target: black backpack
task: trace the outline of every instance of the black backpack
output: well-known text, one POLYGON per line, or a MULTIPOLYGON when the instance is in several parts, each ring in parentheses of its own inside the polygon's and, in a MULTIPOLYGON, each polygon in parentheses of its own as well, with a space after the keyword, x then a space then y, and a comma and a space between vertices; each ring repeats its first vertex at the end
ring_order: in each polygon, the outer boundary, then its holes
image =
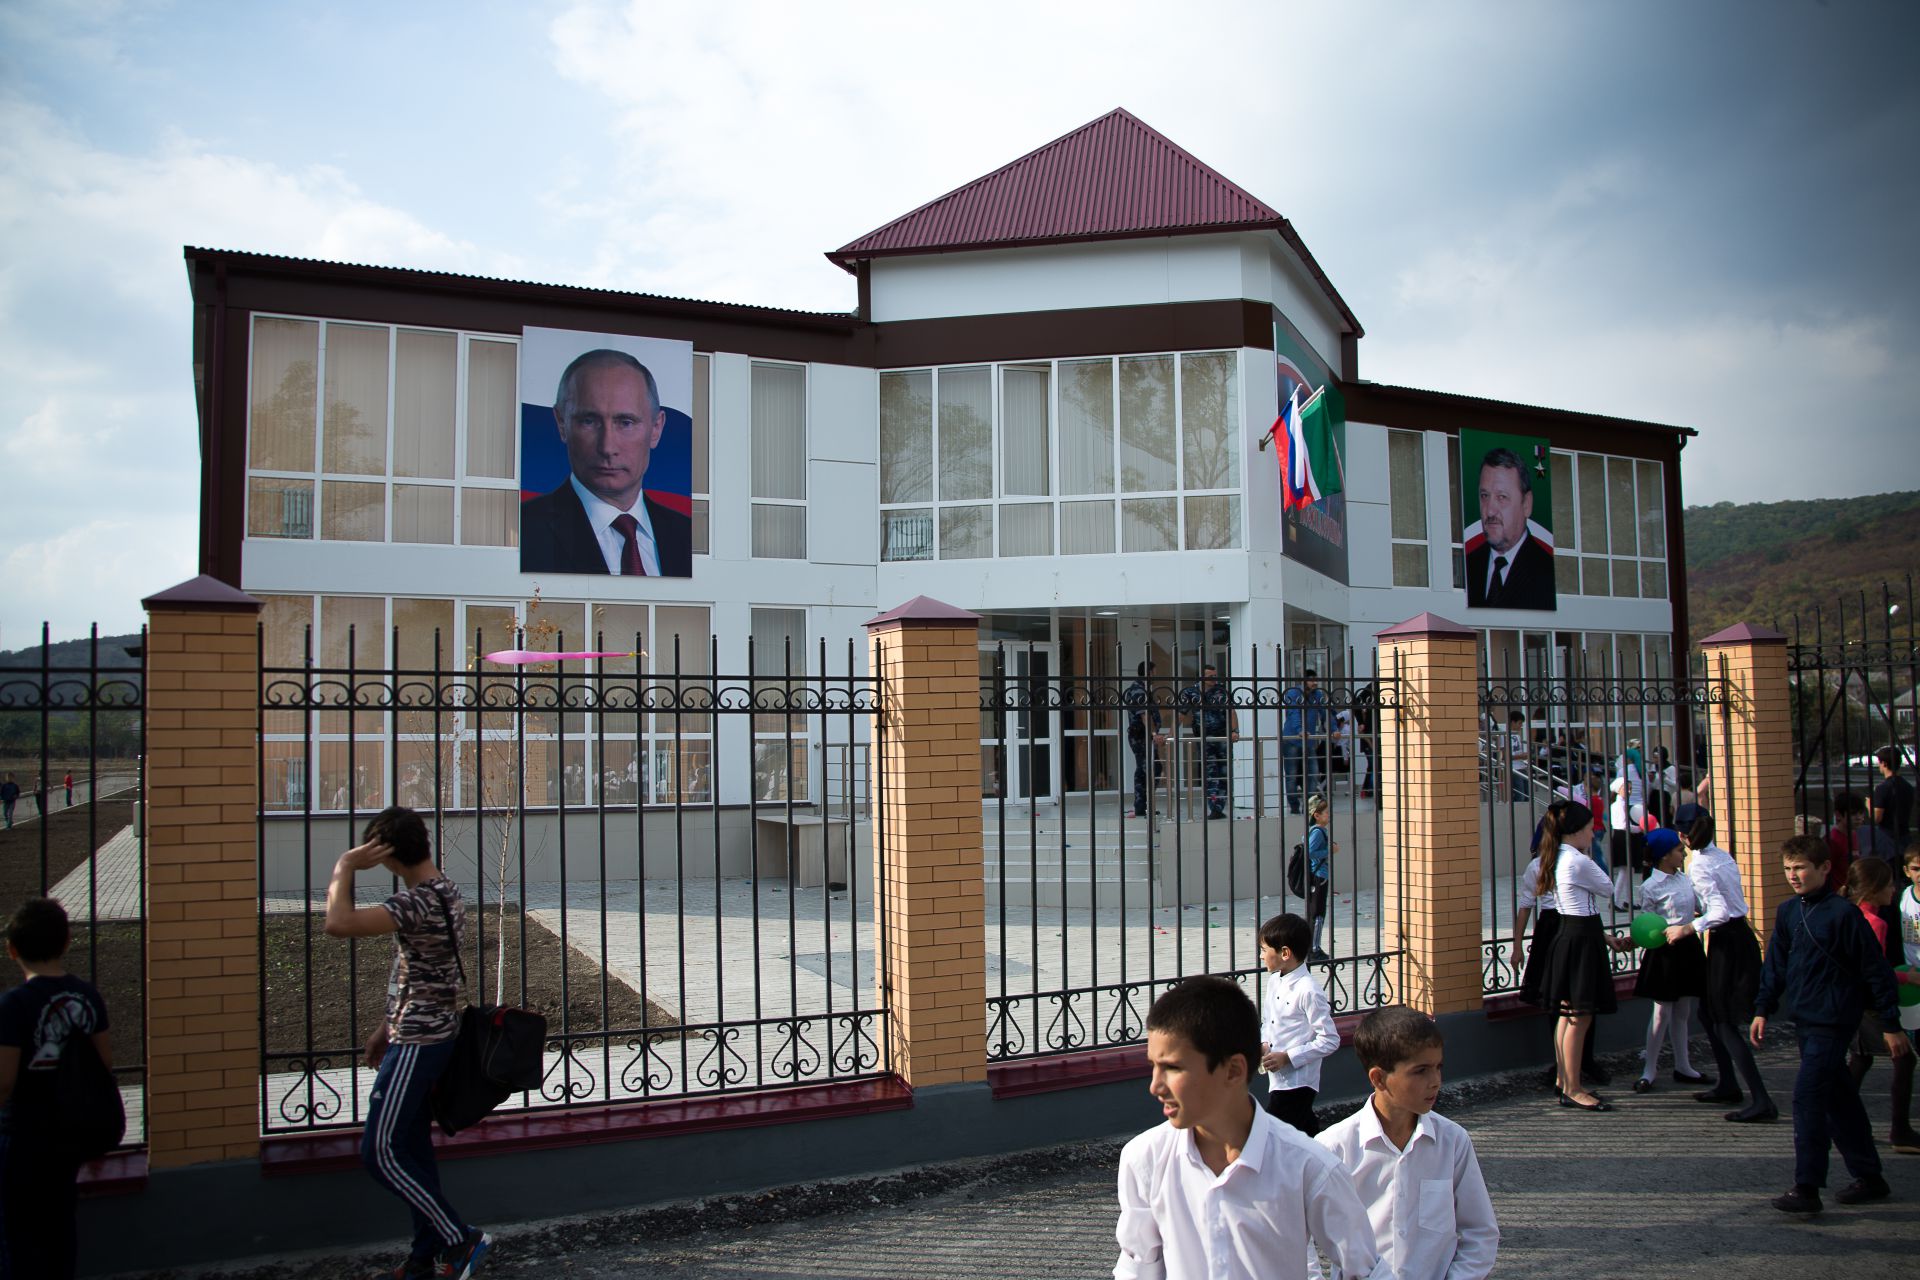
POLYGON ((54 1076, 53 1102, 44 1133, 49 1143, 79 1163, 95 1159, 118 1147, 125 1135, 126 1121, 122 1097, 110 1069, 101 1059, 90 1034, 75 1029, 67 1035, 54 1076))
POLYGON ((1304 897, 1307 891, 1307 864, 1304 843, 1300 842, 1293 846, 1286 868, 1287 885, 1292 893, 1304 897))

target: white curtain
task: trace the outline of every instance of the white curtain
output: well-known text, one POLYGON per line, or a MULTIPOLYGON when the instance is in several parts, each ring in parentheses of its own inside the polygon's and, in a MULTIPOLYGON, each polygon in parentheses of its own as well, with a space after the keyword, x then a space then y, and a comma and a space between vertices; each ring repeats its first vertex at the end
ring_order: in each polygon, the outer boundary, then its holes
POLYGON ((453 479, 455 413, 457 394, 457 359, 455 334, 402 329, 397 335, 394 410, 394 474, 398 476, 453 479))
POLYGON ((1174 491, 1177 486, 1174 378, 1173 356, 1122 357, 1119 362, 1119 420, 1121 488, 1128 492, 1174 491))
POLYGON ((1063 554, 1103 554, 1115 551, 1114 510, 1112 500, 1084 502, 1066 502, 1061 504, 1061 549, 1063 554))
POLYGON ((330 540, 379 541, 385 539, 384 514, 386 487, 384 483, 344 482, 328 481, 323 483, 321 537, 330 540))
POLYGON ((314 459, 316 385, 319 325, 312 321, 261 318, 254 321, 249 424, 250 466, 261 469, 312 472, 314 459))
POLYGON ((1006 366, 1002 372, 1002 492, 1004 496, 1039 497, 1049 496, 1049 456, 1048 408, 1050 372, 1047 366, 1006 366))
POLYGON ((325 360, 323 440, 323 470, 330 473, 381 475, 386 472, 389 329, 331 323, 325 329, 325 360))
POLYGON ((513 479, 519 412, 517 390, 517 344, 472 339, 468 345, 466 475, 496 479, 513 479))
POLYGON ((1065 495, 1113 493, 1113 445, 1114 423, 1113 362, 1107 359, 1061 362, 1060 431, 1061 494, 1065 495))
POLYGON ((938 377, 938 429, 939 489, 942 500, 992 498, 992 418, 991 369, 982 367, 941 370, 938 377))
POLYGON ((930 501, 933 493, 932 482, 932 376, 929 370, 880 374, 880 499, 882 503, 930 501))
POLYGON ((751 370, 750 409, 750 461, 752 496, 760 498, 806 499, 805 369, 795 366, 754 363, 751 370))
POLYGON ((461 541, 463 545, 517 547, 519 502, 517 492, 510 490, 466 488, 462 490, 462 518, 461 541))
POLYGON ((1190 490, 1235 488, 1238 484, 1238 410, 1234 352, 1186 354, 1180 358, 1184 488, 1190 490))
POLYGON ((1003 504, 999 509, 999 553, 1000 557, 1042 556, 1052 554, 1052 503, 1024 504, 1003 504))
POLYGON ((393 542, 448 544, 453 543, 453 509, 454 489, 450 486, 436 486, 395 484, 393 542))

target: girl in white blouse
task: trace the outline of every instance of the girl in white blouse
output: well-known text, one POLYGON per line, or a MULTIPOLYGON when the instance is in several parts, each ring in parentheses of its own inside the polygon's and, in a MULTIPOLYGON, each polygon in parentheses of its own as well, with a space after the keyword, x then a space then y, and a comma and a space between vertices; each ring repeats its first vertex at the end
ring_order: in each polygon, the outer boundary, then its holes
MULTIPOLYGON (((1694 1008, 1706 989, 1707 970, 1705 953, 1698 938, 1690 936, 1646 951, 1641 959, 1634 995, 1649 999, 1653 1005, 1645 1046, 1643 1070, 1633 1089, 1638 1094, 1653 1089, 1662 1039, 1671 1041, 1674 1081, 1699 1087, 1707 1082, 1693 1067, 1688 1054, 1694 1008)), ((1660 914, 1669 926, 1693 920, 1698 897, 1682 866, 1687 850, 1677 831, 1659 827, 1647 836, 1647 856, 1653 865, 1643 889, 1645 909, 1660 914)))
POLYGON ((1554 893, 1560 921, 1547 964, 1543 989, 1547 1008, 1557 1013, 1556 1060, 1561 1106, 1590 1111, 1611 1111, 1611 1105, 1584 1087, 1579 1076, 1582 1055, 1595 1015, 1616 1011, 1617 1003, 1607 956, 1609 945, 1620 950, 1631 942, 1606 939, 1599 917, 1600 904, 1609 901, 1613 884, 1589 854, 1594 835, 1592 812, 1585 805, 1567 801, 1550 805, 1542 827, 1542 856, 1535 894, 1554 893), (1548 858, 1544 851, 1557 848, 1557 856, 1548 858))

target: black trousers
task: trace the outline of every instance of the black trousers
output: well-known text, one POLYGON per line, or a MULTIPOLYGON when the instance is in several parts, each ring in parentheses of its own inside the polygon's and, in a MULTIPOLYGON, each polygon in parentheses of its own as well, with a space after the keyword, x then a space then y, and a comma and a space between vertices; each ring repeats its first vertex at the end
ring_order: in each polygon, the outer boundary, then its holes
POLYGON ((1310 1137, 1317 1135, 1320 1127, 1314 1113, 1314 1103, 1317 1096, 1317 1089, 1303 1087, 1294 1089, 1270 1090, 1267 1095, 1266 1106, 1270 1114, 1310 1137))
POLYGON ((1861 1180, 1880 1176, 1883 1168, 1872 1137, 1869 1119, 1844 1061, 1853 1036, 1841 1030, 1799 1027, 1800 1065, 1795 1081, 1793 1099, 1796 1186, 1825 1187, 1831 1150, 1837 1148, 1849 1173, 1861 1180))
POLYGON ((76 1214, 78 1165, 35 1147, 0 1136, 0 1276, 12 1280, 70 1280, 76 1274, 76 1214))

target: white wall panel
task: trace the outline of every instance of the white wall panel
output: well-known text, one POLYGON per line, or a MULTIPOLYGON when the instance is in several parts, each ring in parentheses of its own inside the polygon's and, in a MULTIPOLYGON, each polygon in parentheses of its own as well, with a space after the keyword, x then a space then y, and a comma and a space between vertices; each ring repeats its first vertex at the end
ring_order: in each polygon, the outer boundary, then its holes
POLYGON ((878 379, 875 370, 828 364, 811 364, 808 373, 808 419, 810 458, 861 463, 878 464, 878 379))
POLYGON ((872 569, 879 557, 878 503, 878 472, 876 464, 815 460, 809 463, 807 519, 809 560, 814 564, 862 565, 872 569))

